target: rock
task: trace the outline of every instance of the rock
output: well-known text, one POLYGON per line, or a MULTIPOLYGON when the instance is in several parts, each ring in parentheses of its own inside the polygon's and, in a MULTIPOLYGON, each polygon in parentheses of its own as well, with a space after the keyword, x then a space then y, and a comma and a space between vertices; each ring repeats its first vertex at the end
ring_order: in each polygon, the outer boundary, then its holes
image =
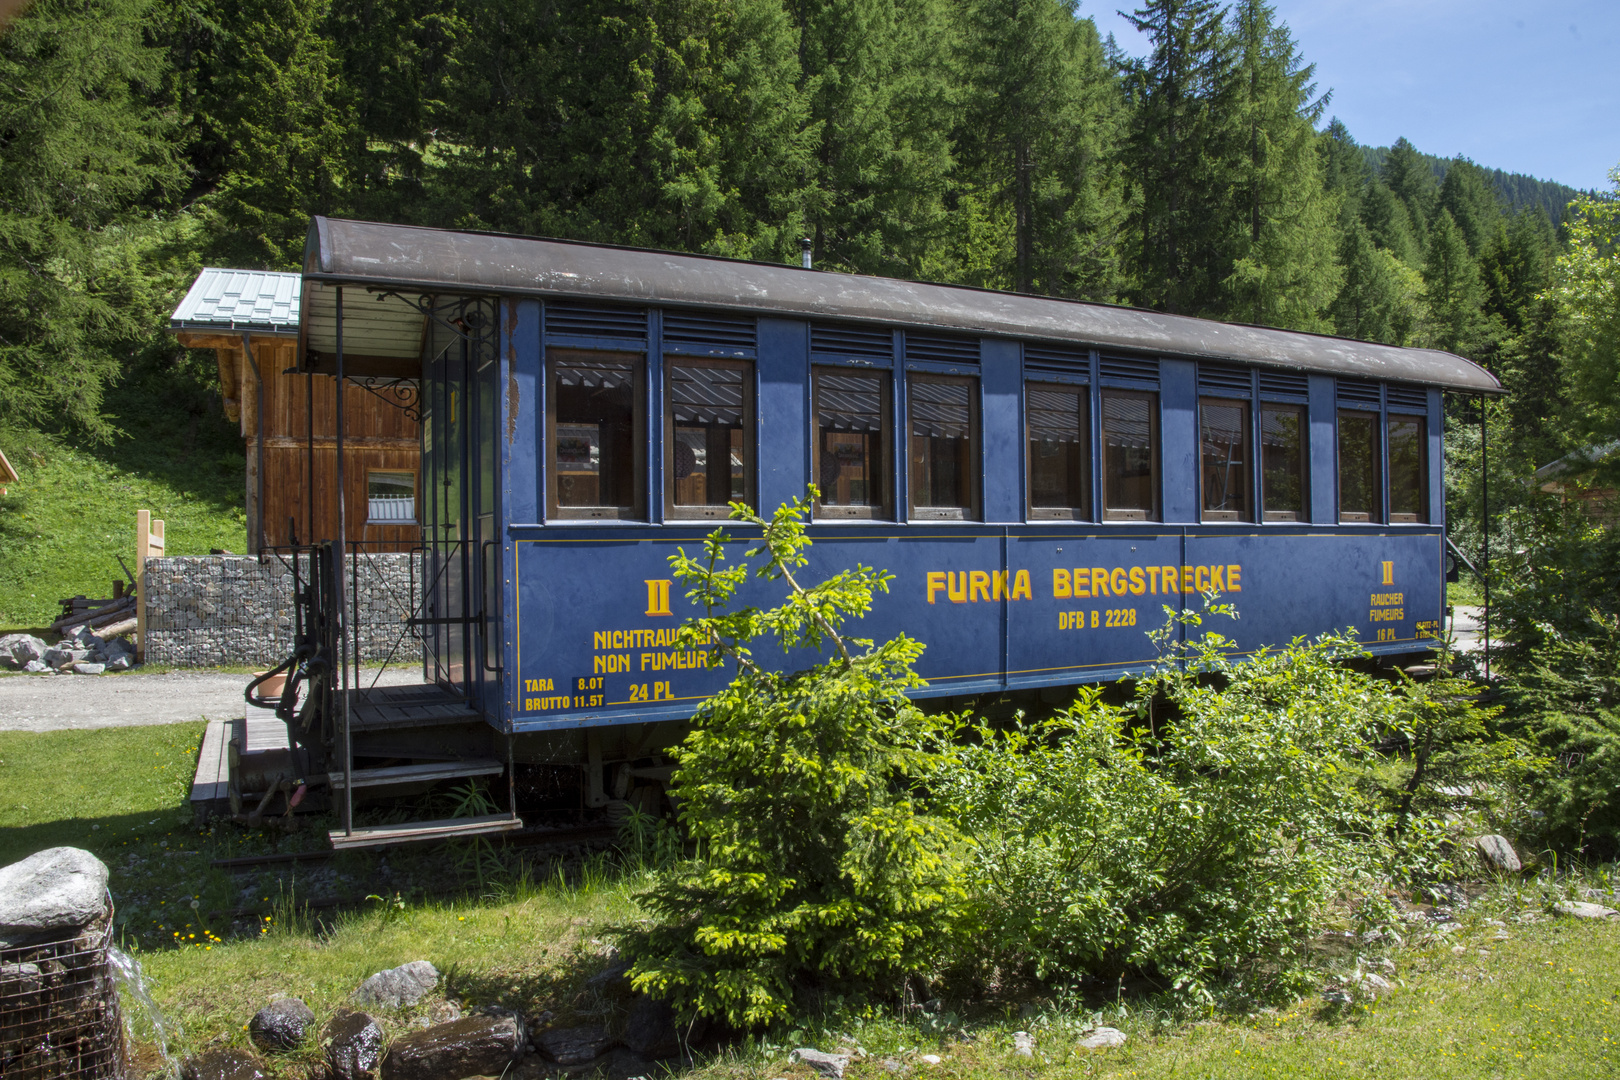
POLYGON ((33 661, 40 660, 48 647, 43 640, 28 634, 17 633, 0 636, 0 665, 11 667, 22 667, 33 661))
POLYGON ((903 1063, 894 1058, 885 1058, 881 1063, 884 1070, 891 1073, 902 1073, 905 1069, 903 1063))
POLYGON ((674 1010, 669 1004, 639 994, 628 1014, 622 1039, 623 1045, 633 1052, 652 1058, 670 1057, 680 1053, 682 1040, 676 1026, 674 1010))
POLYGON ((351 995, 351 1000, 358 1004, 394 1008, 414 1004, 437 985, 439 973, 430 962, 418 960, 373 975, 364 981, 351 995))
POLYGON ((23 670, 31 673, 47 672, 51 670, 48 665, 41 660, 35 660, 27 662, 24 666, 23 670))
POLYGON ((920 1056, 919 1060, 927 1064, 934 1065, 940 1064, 942 1059, 939 1055, 931 1054, 925 1054, 920 1056))
MULTIPOLYGON (((564 1077, 575 1078, 593 1077, 597 1080, 649 1080, 655 1073, 662 1073, 651 1061, 620 1046, 584 1064, 562 1067, 560 1071, 564 1077)), ((554 1076, 556 1066, 551 1067, 554 1076)))
POLYGON ((41 658, 46 665, 54 669, 59 669, 88 658, 88 650, 78 650, 58 646, 46 649, 41 658))
POLYGON ((0 947, 49 936, 66 937, 107 913, 108 868, 88 851, 70 847, 59 847, 45 850, 0 869, 0 947))
POLYGON ((72 665, 72 669, 76 674, 85 675, 100 675, 105 671, 106 665, 102 663, 84 662, 77 662, 72 665))
POLYGON ((1330 987, 1323 990, 1321 995, 1325 1004, 1330 1007, 1339 1006, 1346 1006, 1352 1003, 1353 997, 1349 992, 1340 987, 1330 987))
POLYGON ((1030 1033, 1023 1031, 1013 1033, 1014 1051, 1018 1056, 1033 1057, 1036 1044, 1034 1037, 1030 1033))
POLYGON ((1387 979, 1377 974, 1367 973, 1360 976, 1357 982, 1358 988, 1362 996, 1373 1000, 1377 1000, 1388 995, 1392 989, 1391 983, 1387 979))
POLYGON ((325 1060, 335 1080, 370 1080, 384 1056, 385 1038, 379 1022, 373 1017, 363 1012, 341 1010, 326 1024, 322 1034, 325 1060))
POLYGON ((298 998, 282 998, 259 1010, 249 1023, 250 1037, 256 1046, 265 1052, 293 1050, 303 1043, 315 1022, 315 1016, 305 1002, 298 998))
POLYGON ((562 1066, 584 1064, 600 1056, 614 1044, 615 1040, 611 1037, 606 1028, 599 1025, 588 1025, 573 1027, 547 1029, 536 1034, 533 1041, 536 1048, 562 1066))
POLYGON ((1619 914, 1615 909, 1592 903, 1573 901, 1564 901, 1555 904, 1552 910, 1557 914, 1578 918, 1589 919, 1599 919, 1608 918, 1619 914))
POLYGON ((1511 844, 1505 837, 1494 834, 1478 836, 1473 843, 1488 868, 1494 871, 1504 873, 1518 873, 1522 871, 1522 862, 1511 844))
POLYGON ((463 1015, 460 1008, 454 1001, 438 1001, 430 1004, 427 1008, 426 1015, 421 1021, 419 1026, 424 1027, 447 1023, 461 1019, 463 1015))
POLYGON ((219 1048, 205 1052, 202 1056, 187 1060, 182 1070, 182 1080, 269 1080, 270 1074, 263 1070, 258 1059, 249 1052, 233 1048, 219 1048))
POLYGON ((119 654, 108 661, 106 665, 106 671, 116 672, 127 671, 133 666, 133 657, 129 654, 119 654))
POLYGON ((1118 1047, 1124 1045, 1127 1040, 1126 1034, 1116 1028, 1105 1026, 1097 1028, 1084 1038, 1080 1040, 1079 1046, 1086 1049, 1106 1049, 1118 1047))
POLYGON ((846 1068, 850 1060, 850 1054, 830 1054, 821 1052, 811 1048, 800 1048, 793 1050, 789 1060, 796 1060, 807 1065, 818 1074, 831 1080, 842 1080, 846 1068))
POLYGON ((599 992, 630 989, 626 975, 631 965, 627 962, 617 962, 587 978, 585 985, 587 988, 599 992))
POLYGON ((520 1056, 527 1041, 521 1020, 510 1014, 502 1016, 472 1016, 401 1036, 390 1044, 382 1068, 382 1080, 445 1080, 476 1075, 500 1075, 520 1056))

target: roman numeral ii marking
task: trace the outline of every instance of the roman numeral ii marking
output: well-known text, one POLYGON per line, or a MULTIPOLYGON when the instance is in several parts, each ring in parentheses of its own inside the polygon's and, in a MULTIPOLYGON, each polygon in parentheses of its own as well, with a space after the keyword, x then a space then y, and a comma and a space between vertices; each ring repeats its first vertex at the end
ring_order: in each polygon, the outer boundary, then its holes
MULTIPOLYGON (((671 579, 645 579, 647 590, 647 607, 645 614, 649 616, 668 616, 673 614, 670 605, 670 595, 671 579)), ((1386 565, 1386 579, 1389 572, 1386 565)))
POLYGON ((1382 561, 1382 585, 1394 585, 1394 565, 1393 561, 1382 561))

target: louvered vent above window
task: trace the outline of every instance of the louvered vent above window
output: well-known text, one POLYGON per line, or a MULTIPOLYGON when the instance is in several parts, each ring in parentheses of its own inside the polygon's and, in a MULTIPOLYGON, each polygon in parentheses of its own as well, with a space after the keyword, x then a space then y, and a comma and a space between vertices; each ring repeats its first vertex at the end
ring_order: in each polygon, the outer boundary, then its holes
POLYGON ((980 360, 980 341, 976 338, 960 337, 912 332, 904 334, 906 360, 924 361, 951 364, 978 364, 980 360))
POLYGON ((1198 367, 1198 384, 1200 394, 1216 396, 1232 396, 1249 397, 1252 391, 1251 382, 1251 369, 1235 365, 1205 362, 1199 362, 1198 367))
POLYGON ((1428 409, 1428 395, 1426 389, 1422 387, 1396 384, 1387 384, 1386 391, 1389 409, 1407 412, 1427 413, 1428 409))
POLYGON ((685 345, 701 349, 729 352, 755 350, 757 325, 756 319, 719 314, 684 312, 666 312, 663 319, 663 339, 666 344, 685 345))
POLYGON ((581 304, 570 302, 549 302, 545 308, 546 334, 552 336, 645 340, 647 336, 647 323, 645 310, 581 304))
POLYGON ((1303 399, 1308 396, 1308 377, 1301 373, 1269 371, 1262 369, 1258 376, 1261 395, 1265 396, 1299 398, 1303 399))
POLYGON ((1157 383, 1159 379, 1159 362, 1155 359, 1102 355, 1099 364, 1099 376, 1105 380, 1114 379, 1157 383))
POLYGON ((1024 344, 1024 366, 1026 374, 1033 377, 1042 374, 1059 375, 1082 379, 1090 379, 1090 351, 1046 344, 1024 344))
POLYGON ((1350 379, 1338 379, 1336 389, 1337 400, 1341 406, 1377 409, 1381 404, 1380 390, 1377 383, 1350 379))
POLYGON ((843 324, 829 324, 811 323, 811 351, 813 355, 843 356, 888 360, 893 356, 893 334, 888 330, 875 327, 866 327, 843 324))

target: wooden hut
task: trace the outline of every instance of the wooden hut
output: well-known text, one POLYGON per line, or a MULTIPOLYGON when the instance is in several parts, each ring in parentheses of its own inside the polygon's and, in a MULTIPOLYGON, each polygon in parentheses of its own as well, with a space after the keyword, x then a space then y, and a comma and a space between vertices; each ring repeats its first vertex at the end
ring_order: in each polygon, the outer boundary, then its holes
MULTIPOLYGON (((170 328, 182 345, 216 351, 224 411, 239 427, 246 446, 245 497, 249 554, 270 547, 337 537, 336 430, 337 414, 336 379, 298 370, 300 274, 204 268, 171 318, 170 328)), ((420 539, 420 445, 416 379, 380 377, 347 380, 345 395, 344 482, 349 545, 371 552, 408 550, 420 539)))

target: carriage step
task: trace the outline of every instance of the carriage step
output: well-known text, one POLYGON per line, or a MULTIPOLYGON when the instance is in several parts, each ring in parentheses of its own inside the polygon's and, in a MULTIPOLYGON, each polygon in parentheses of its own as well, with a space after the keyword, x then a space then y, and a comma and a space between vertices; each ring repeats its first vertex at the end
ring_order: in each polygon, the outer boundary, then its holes
MULTIPOLYGON (((498 774, 504 772, 505 766, 499 762, 487 759, 468 759, 456 761, 431 763, 416 765, 354 770, 354 789, 410 783, 427 783, 441 780, 498 774)), ((341 790, 347 785, 346 774, 340 770, 328 773, 329 783, 333 790, 341 790)))
POLYGON ((350 834, 340 830, 329 831, 329 839, 333 848, 339 850, 493 834, 521 830, 523 821, 514 815, 497 814, 491 815, 430 821, 407 822, 354 829, 350 834))

